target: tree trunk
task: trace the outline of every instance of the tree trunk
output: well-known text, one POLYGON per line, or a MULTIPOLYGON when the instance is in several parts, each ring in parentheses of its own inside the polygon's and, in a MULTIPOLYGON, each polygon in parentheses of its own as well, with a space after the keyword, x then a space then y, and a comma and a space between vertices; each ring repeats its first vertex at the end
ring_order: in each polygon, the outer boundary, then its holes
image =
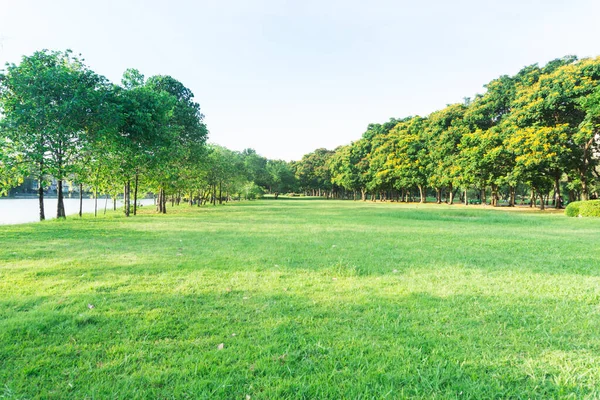
POLYGON ((63 183, 61 179, 59 179, 58 182, 57 193, 58 197, 57 208, 57 219, 60 218, 66 218, 64 206, 64 202, 62 189, 63 187, 63 183))
POLYGON ((511 186, 509 186, 509 207, 514 207, 515 205, 515 187, 511 186))
POLYGON ((585 177, 582 177, 581 180, 581 199, 582 201, 586 201, 589 200, 589 193, 588 188, 587 181, 585 177))
POLYGON ((45 220, 44 199, 44 194, 42 177, 40 177, 39 180, 38 198, 39 202, 39 213, 40 221, 41 221, 45 220))
POLYGON ((94 199, 94 216, 97 217, 97 213, 98 205, 97 207, 98 193, 98 189, 96 186, 95 190, 94 199))
POLYGON ((107 209, 108 200, 109 196, 107 193, 105 196, 105 200, 104 215, 106 215, 107 209))
POLYGON ((426 203, 426 195, 424 186, 420 185, 418 185, 419 192, 420 198, 420 203, 426 203))
POLYGON ((498 205, 499 198, 498 193, 498 186, 494 184, 492 185, 491 186, 492 204, 493 207, 497 207, 498 205))
POLYGON ((441 205, 442 199, 441 189, 437 188, 436 189, 436 203, 441 205))
POLYGON ((481 191, 481 204, 485 206, 486 204, 487 206, 486 192, 486 188, 484 187, 481 191))
POLYGON ((366 190, 362 188, 361 189, 361 198, 363 202, 366 201, 366 190))
POLYGON ((79 216, 81 219, 82 215, 83 197, 83 185, 81 182, 79 185, 79 216))
POLYGON ((453 187, 452 183, 449 183, 448 191, 449 195, 449 199, 448 204, 452 205, 454 200, 454 194, 453 187))
POLYGON ((129 217, 130 215, 130 182, 129 180, 125 182, 124 189, 124 213, 126 217, 129 217))
POLYGON ((468 206, 469 202, 468 204, 468 189, 465 189, 464 192, 464 205, 467 206, 468 206))
POLYGON ((531 191, 530 202, 529 207, 532 208, 534 207, 534 203, 536 202, 536 192, 534 188, 532 188, 531 191))
POLYGON ((134 216, 137 215, 137 199, 138 187, 139 177, 138 173, 136 173, 134 183, 134 197, 133 210, 133 214, 134 216))
POLYGON ((540 210, 545 210, 545 203, 543 194, 541 192, 537 193, 539 194, 540 202, 540 210))

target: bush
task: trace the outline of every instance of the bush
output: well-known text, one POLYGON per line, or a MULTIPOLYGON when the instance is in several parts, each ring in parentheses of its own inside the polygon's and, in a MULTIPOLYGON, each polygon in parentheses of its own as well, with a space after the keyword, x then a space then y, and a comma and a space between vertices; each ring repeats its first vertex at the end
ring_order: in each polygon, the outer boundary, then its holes
POLYGON ((569 217, 578 217, 579 215, 579 207, 581 203, 580 201, 577 201, 569 203, 565 209, 565 215, 569 217))
POLYGON ((263 196, 264 192, 262 188, 257 185, 253 182, 249 182, 249 183, 245 185, 242 191, 244 195, 245 199, 250 200, 257 199, 261 199, 263 196))
POLYGON ((600 217, 600 200, 591 200, 589 201, 583 201, 573 202, 568 205, 565 210, 565 214, 570 217, 600 217))
POLYGON ((592 201, 588 201, 582 202, 582 203, 579 208, 579 214, 583 217, 600 217, 600 200, 590 200, 592 201))

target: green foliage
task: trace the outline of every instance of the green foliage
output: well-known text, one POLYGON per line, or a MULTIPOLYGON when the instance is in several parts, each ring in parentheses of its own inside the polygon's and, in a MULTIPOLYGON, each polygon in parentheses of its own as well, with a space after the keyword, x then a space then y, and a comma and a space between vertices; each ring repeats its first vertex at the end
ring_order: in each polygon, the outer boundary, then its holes
POLYGON ((264 195, 264 191, 261 186, 259 186, 254 182, 249 182, 244 186, 243 190, 243 194, 245 198, 245 199, 250 200, 258 199, 260 198, 264 195))
POLYGON ((301 189, 306 191, 313 190, 317 190, 330 191, 332 188, 332 178, 330 169, 329 160, 334 153, 335 152, 322 148, 320 148, 311 153, 304 155, 301 160, 294 164, 295 168, 295 174, 301 189))
POLYGON ((580 201, 577 201, 569 203, 565 209, 565 215, 569 217, 578 217, 580 214, 580 205, 583 203, 580 201))
POLYGON ((294 172, 290 164, 282 160, 269 160, 266 166, 267 171, 270 176, 270 186, 271 192, 277 196, 281 193, 285 193, 294 190, 296 181, 295 179, 294 172))
POLYGON ((600 200, 587 200, 589 201, 584 201, 579 204, 579 215, 583 217, 600 217, 600 200))
POLYGON ((348 190, 367 190, 372 193, 385 192, 393 189, 404 192, 418 188, 423 202, 427 194, 427 185, 438 192, 454 192, 458 186, 465 190, 473 187, 485 195, 487 188, 492 192, 492 204, 496 206, 502 196, 514 198, 516 188, 526 183, 540 199, 546 198, 553 189, 555 201, 562 197, 561 188, 571 190, 570 197, 577 196, 585 200, 593 193, 598 194, 599 181, 596 169, 600 162, 600 89, 600 58, 578 60, 572 55, 551 61, 541 68, 536 64, 524 68, 514 76, 501 76, 485 85, 486 92, 462 104, 453 104, 424 118, 414 117, 394 119, 384 125, 371 123, 360 141, 337 148, 329 163, 332 183, 348 190), (361 148, 362 152, 352 153, 361 148))

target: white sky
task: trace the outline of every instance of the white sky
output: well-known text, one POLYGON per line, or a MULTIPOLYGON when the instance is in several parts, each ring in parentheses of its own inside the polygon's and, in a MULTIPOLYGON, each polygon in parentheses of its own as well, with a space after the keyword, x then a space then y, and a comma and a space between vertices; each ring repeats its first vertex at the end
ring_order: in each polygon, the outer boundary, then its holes
POLYGON ((72 0, 0 0, 0 65, 9 62, 18 63, 21 57, 45 48, 56 50, 70 49, 82 55, 93 70, 118 83, 125 68, 136 68, 146 75, 165 74, 173 76, 193 91, 205 115, 211 141, 239 151, 250 146, 268 158, 297 159, 319 147, 333 148, 359 138, 368 123, 417 114, 424 115, 482 91, 485 83, 503 74, 514 74, 523 66, 572 54, 582 57, 600 55, 600 0, 508 0, 500 1, 468 0, 393 1, 261 0, 251 1, 119 0, 92 1, 72 0))

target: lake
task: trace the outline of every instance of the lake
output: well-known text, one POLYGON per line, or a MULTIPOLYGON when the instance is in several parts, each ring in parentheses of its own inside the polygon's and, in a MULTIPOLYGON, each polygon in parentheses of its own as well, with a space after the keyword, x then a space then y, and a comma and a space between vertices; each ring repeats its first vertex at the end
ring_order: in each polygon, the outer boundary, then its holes
MULTIPOLYGON (((18 199, 12 198, 0 198, 0 225, 26 223, 39 221, 39 202, 37 198, 18 199)), ((48 198, 44 200, 45 213, 46 219, 52 219, 56 217, 57 202, 57 198, 48 198)), ((78 214, 79 210, 79 198, 65 198, 64 201, 66 215, 71 215, 78 214)), ((94 213, 94 199, 83 199, 83 213, 94 213)), ((104 213, 105 198, 98 198, 98 214, 104 213)), ((154 199, 138 199, 138 202, 144 205, 150 205, 154 204, 154 199)), ((112 210, 112 200, 108 199, 107 210, 112 210)), ((118 207, 122 205, 122 201, 117 203, 118 207)))

